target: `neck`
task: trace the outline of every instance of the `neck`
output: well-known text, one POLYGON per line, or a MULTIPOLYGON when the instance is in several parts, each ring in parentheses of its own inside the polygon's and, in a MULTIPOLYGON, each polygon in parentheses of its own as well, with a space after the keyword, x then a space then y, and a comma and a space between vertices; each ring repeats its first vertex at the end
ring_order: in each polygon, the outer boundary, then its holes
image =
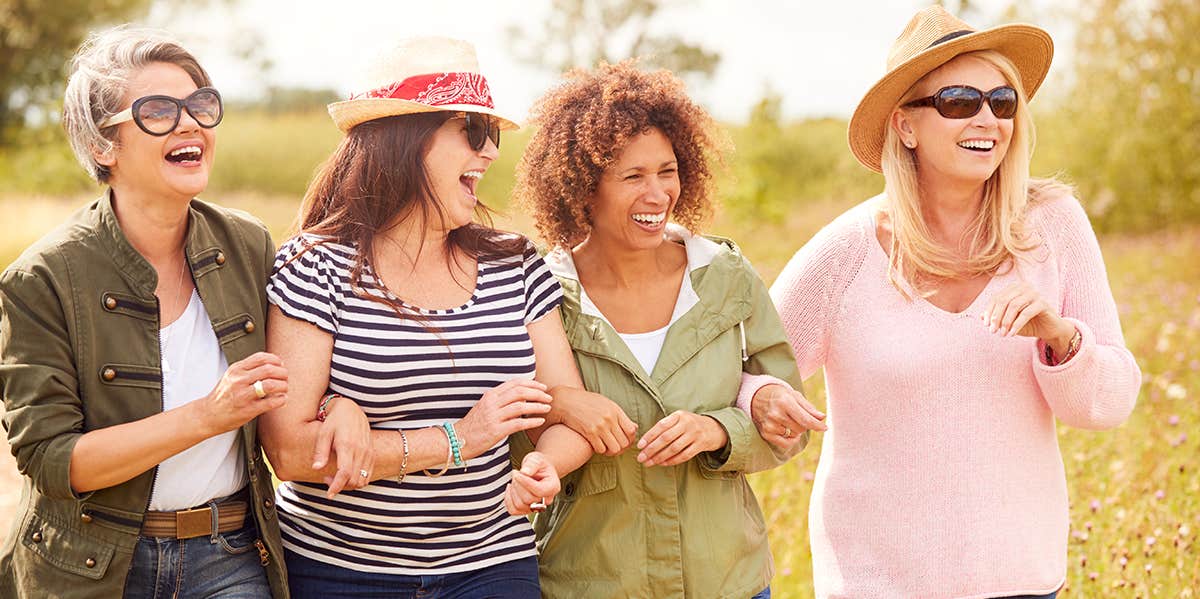
POLYGON ((384 256, 386 261, 401 260, 411 269, 416 269, 417 261, 436 260, 446 260, 449 249, 447 241, 448 231, 421 226, 420 219, 405 217, 389 228, 376 235, 373 252, 377 262, 384 256))
POLYGON ((174 259, 180 252, 185 240, 188 224, 188 209, 190 198, 165 199, 141 194, 134 190, 125 188, 114 182, 112 187, 114 212, 125 236, 134 249, 152 263, 157 264, 174 259))
POLYGON ((577 268, 581 273, 586 272, 588 278, 598 284, 623 288, 634 288, 672 273, 670 249, 667 240, 655 247, 646 249, 634 248, 592 235, 571 251, 577 268))
POLYGON ((976 217, 982 205, 984 184, 980 183, 953 184, 942 181, 933 184, 919 179, 920 198, 923 215, 927 225, 934 234, 944 241, 953 245, 957 243, 976 217))

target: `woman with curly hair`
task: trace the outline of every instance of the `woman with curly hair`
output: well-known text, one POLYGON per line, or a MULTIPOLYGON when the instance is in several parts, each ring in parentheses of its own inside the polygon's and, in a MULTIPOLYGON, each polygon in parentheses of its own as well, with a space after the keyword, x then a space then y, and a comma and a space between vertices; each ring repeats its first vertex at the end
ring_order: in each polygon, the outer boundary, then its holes
POLYGON ((563 322, 587 389, 609 398, 556 396, 549 419, 562 422, 592 439, 598 454, 564 478, 559 500, 535 518, 543 589, 548 597, 601 597, 768 596, 773 568, 762 515, 744 474, 777 466, 803 447, 803 433, 786 449, 775 449, 760 438, 746 412, 734 406, 744 373, 775 376, 798 386, 798 373, 780 321, 761 280, 731 241, 694 235, 712 214, 712 166, 723 150, 711 118, 686 96, 682 83, 666 71, 645 72, 628 62, 575 73, 541 99, 534 111, 539 126, 518 168, 517 198, 532 208, 539 231, 554 248, 546 260, 564 289, 563 322))

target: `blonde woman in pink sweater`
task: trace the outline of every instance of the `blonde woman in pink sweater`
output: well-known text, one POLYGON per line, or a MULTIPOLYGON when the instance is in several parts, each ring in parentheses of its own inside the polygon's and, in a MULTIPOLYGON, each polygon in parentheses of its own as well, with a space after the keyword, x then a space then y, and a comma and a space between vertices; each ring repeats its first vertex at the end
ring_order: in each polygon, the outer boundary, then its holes
MULTIPOLYGON (((1054 421, 1089 430, 1117 427, 1132 411, 1142 375, 1124 342, 1101 253, 1085 212, 1066 185, 1028 178, 1034 130, 1026 101, 1041 84, 1054 53, 1049 35, 1034 26, 1012 25, 977 31, 936 6, 919 12, 893 46, 886 75, 864 96, 850 123, 850 145, 861 163, 885 175, 885 191, 834 220, 796 254, 771 289, 805 378, 824 368, 828 394, 828 420, 809 513, 817 597, 1053 597, 1065 580, 1068 532, 1068 495, 1054 421)), ((758 393, 750 407, 765 439, 786 443, 787 432, 804 428, 786 394, 758 393)))

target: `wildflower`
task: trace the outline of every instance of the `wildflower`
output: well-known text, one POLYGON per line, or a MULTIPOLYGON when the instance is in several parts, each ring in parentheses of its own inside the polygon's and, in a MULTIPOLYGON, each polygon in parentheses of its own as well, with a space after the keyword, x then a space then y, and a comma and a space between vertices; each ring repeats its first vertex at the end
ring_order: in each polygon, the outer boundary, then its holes
POLYGON ((1101 506, 1100 500, 1094 499, 1090 503, 1090 508, 1093 513, 1097 512, 1101 506))
POLYGON ((1156 537, 1152 536, 1148 536, 1145 540, 1145 543, 1147 547, 1149 547, 1153 546, 1156 542, 1156 537))
POLYGON ((1170 426, 1174 426, 1178 425, 1180 421, 1180 417, 1176 414, 1172 414, 1168 419, 1168 423, 1170 426))
POLYGON ((1165 491, 1161 489, 1158 489, 1155 494, 1155 498, 1156 500, 1160 500, 1164 499, 1165 495, 1165 491))
POLYGON ((806 471, 803 475, 804 480, 810 482, 814 480, 814 473, 811 471, 806 471))
POLYGON ((1094 571, 1093 571, 1088 574, 1088 576, 1089 580, 1094 581, 1098 578, 1098 573, 1094 571))

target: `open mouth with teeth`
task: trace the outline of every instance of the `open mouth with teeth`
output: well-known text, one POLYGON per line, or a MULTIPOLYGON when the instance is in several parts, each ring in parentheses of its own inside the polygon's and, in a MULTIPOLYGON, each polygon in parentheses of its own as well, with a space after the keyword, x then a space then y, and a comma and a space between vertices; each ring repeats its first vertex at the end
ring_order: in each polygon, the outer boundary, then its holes
POLYGON ((476 193, 477 186, 483 175, 483 171, 473 170, 475 171, 469 171, 461 175, 459 179, 465 194, 474 201, 478 200, 476 193))
POLYGON ((666 220, 666 212, 660 213, 637 213, 632 215, 632 220, 644 229, 655 231, 662 228, 666 220))
POLYGON ((193 145, 177 148, 170 152, 166 157, 166 161, 176 164, 188 164, 199 163, 203 155, 203 151, 201 147, 193 145))
POLYGON ((990 152, 995 146, 995 140, 977 140, 965 140, 957 143, 958 146, 967 150, 978 152, 990 152))

